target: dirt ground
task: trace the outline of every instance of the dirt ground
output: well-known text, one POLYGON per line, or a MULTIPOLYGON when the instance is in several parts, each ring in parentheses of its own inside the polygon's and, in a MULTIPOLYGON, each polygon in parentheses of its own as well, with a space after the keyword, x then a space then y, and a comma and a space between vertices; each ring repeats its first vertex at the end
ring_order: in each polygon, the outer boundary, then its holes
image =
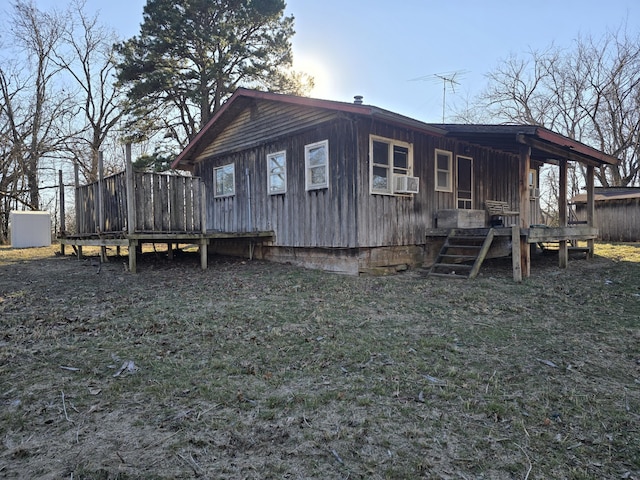
POLYGON ((429 277, 419 269, 388 277, 350 277, 262 262, 211 256, 209 270, 200 271, 198 254, 186 251, 169 262, 165 252, 146 252, 139 261, 139 274, 126 272, 126 257, 114 257, 101 266, 95 254, 83 259, 55 254, 56 248, 0 251, 0 477, 27 479, 315 478, 560 479, 640 478, 640 246, 598 245, 596 259, 572 259, 567 270, 559 270, 553 253, 534 258, 531 277, 518 285, 511 280, 510 260, 490 261, 473 282, 429 277))

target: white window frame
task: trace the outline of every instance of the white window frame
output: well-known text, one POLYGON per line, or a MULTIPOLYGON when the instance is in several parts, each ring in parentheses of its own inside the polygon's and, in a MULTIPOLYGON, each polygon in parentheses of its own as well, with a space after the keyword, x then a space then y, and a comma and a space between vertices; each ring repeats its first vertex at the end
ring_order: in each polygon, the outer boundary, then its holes
POLYGON ((380 136, 370 135, 369 149, 370 179, 370 193, 384 195, 404 195, 404 194, 394 194, 394 175, 399 175, 412 176, 413 172, 413 144, 380 136), (387 163, 376 163, 374 157, 374 142, 387 144, 387 163), (399 167, 394 164, 394 147, 399 147, 407 149, 407 167, 399 167), (387 175, 387 188, 383 189, 375 186, 374 181, 374 168, 381 169, 386 169, 387 175))
POLYGON ((324 141, 316 142, 311 144, 305 145, 305 187, 306 191, 328 188, 329 186, 329 145, 328 140, 322 140, 324 141), (311 160, 310 156, 311 150, 323 148, 325 151, 324 165, 310 165, 311 160), (312 183, 313 178, 312 170, 323 168, 324 170, 324 182, 312 183))
POLYGON ((215 169, 213 170, 214 192, 214 198, 221 198, 234 196, 236 188, 235 185, 235 165, 232 163, 213 168, 215 169), (223 182, 222 191, 221 193, 219 187, 218 174, 219 172, 223 172, 230 169, 231 177, 231 191, 225 191, 226 189, 223 182))
POLYGON ((435 174, 434 183, 435 187, 435 191, 446 192, 452 192, 453 190, 452 172, 453 160, 453 153, 450 151, 438 149, 435 149, 434 162, 435 174), (440 169, 438 163, 438 156, 440 155, 446 156, 448 159, 448 164, 447 169, 440 169), (442 173, 446 174, 447 184, 443 186, 439 184, 439 174, 443 174, 442 173))
POLYGON ((267 155, 266 159, 267 161, 267 183, 268 193, 271 195, 286 194, 287 186, 287 168, 286 151, 279 151, 267 155), (282 181, 282 187, 274 186, 273 177, 280 177, 282 181), (282 165, 278 165, 272 166, 272 161, 281 157, 282 159, 282 165), (277 172, 278 169, 281 169, 281 172, 277 172))

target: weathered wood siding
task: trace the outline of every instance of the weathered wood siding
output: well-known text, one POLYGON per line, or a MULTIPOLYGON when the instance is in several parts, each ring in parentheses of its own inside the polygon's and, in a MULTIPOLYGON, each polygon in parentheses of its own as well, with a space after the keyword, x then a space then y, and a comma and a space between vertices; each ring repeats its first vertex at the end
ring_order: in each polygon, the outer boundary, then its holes
POLYGON ((320 247, 335 248, 357 246, 355 218, 357 182, 355 172, 356 156, 353 125, 349 119, 337 119, 279 140, 267 142, 242 151, 208 159, 199 164, 199 171, 207 188, 208 208, 207 228, 216 231, 229 232, 274 231, 277 246, 300 247, 320 247), (304 146, 324 140, 329 140, 329 188, 305 191, 305 171, 304 146), (266 155, 286 150, 287 164, 287 193, 274 195, 268 194, 266 155), (235 196, 214 198, 213 168, 232 163, 235 167, 235 196))
POLYGON ((324 109, 284 105, 274 102, 257 102, 249 105, 218 133, 214 142, 205 148, 196 165, 196 174, 202 178, 207 188, 207 229, 228 232, 275 231, 275 246, 341 248, 425 245, 427 229, 433 228, 438 210, 456 208, 456 155, 473 158, 473 200, 475 209, 483 210, 485 199, 506 201, 516 209, 519 204, 518 156, 471 145, 451 139, 344 113, 329 112, 324 109), (370 194, 369 138, 371 134, 413 144, 414 160, 413 175, 420 178, 420 192, 416 195, 399 196, 370 194), (329 188, 305 192, 304 145, 329 140, 329 188), (287 190, 285 194, 270 195, 267 189, 267 154, 286 150, 287 166, 287 190), (454 187, 452 192, 435 192, 435 148, 453 152, 452 179, 454 187), (235 170, 235 195, 228 197, 214 198, 213 168, 233 163, 235 170))
MULTIPOLYGON (((135 173, 134 178, 135 211, 136 223, 134 230, 138 232, 201 232, 201 187, 199 178, 147 173, 135 173)), ((104 229, 99 229, 99 181, 77 188, 76 193, 76 234, 112 233, 127 231, 127 201, 125 172, 121 172, 104 179, 102 183, 102 193, 104 213, 104 229)))
POLYGON ((425 243, 426 230, 435 227, 435 220, 438 210, 457 209, 456 180, 456 155, 473 158, 473 208, 483 210, 485 199, 496 199, 506 201, 514 206, 518 205, 518 159, 512 155, 494 151, 446 138, 379 124, 367 124, 363 122, 358 136, 360 156, 358 167, 358 180, 360 185, 358 203, 358 246, 420 245, 425 243), (406 196, 370 195, 369 138, 370 134, 402 141, 413 144, 414 160, 413 175, 420 179, 419 194, 406 196), (452 180, 454 187, 452 192, 435 191, 435 149, 453 152, 452 180))
POLYGON ((284 106, 274 102, 252 102, 250 106, 244 110, 216 137, 216 141, 212 143, 198 156, 197 161, 232 152, 242 151, 252 147, 270 142, 316 126, 337 117, 337 113, 329 110, 306 108, 301 106, 289 105, 284 106))
MULTIPOLYGON (((628 199, 612 199, 605 201, 595 201, 594 225, 598 230, 598 239, 605 241, 622 242, 636 242, 640 241, 640 198, 632 198, 628 199)), ((579 221, 586 221, 586 204, 576 204, 576 214, 579 221)))

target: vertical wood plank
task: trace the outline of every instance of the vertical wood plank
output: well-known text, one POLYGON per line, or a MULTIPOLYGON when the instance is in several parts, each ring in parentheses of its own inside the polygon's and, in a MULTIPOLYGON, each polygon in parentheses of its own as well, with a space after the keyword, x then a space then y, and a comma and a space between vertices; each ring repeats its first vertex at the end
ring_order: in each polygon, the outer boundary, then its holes
MULTIPOLYGON (((125 156, 126 165, 125 169, 126 179, 126 194, 127 216, 127 228, 128 234, 132 234, 135 232, 136 218, 135 195, 135 181, 131 158, 131 144, 127 142, 125 149, 126 152, 125 156)), ((131 243, 129 248, 131 251, 131 243)))
POLYGON ((201 230, 203 234, 207 234, 207 201, 205 184, 200 182, 200 206, 201 210, 200 211, 200 220, 201 230))

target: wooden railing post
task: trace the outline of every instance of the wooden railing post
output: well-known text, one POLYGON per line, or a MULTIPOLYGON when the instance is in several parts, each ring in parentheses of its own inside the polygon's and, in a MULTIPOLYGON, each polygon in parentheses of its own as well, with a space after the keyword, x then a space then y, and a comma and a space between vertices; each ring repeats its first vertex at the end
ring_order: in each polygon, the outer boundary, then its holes
MULTIPOLYGON (((134 175, 131 158, 131 144, 127 142, 125 149, 126 155, 125 162, 126 191, 127 211, 127 232, 129 236, 135 234, 135 224, 136 220, 135 209, 135 196, 134 175)), ((132 273, 136 273, 136 248, 139 246, 137 240, 129 238, 128 252, 129 262, 129 271, 132 273)))
POLYGON ((127 231, 130 235, 134 233, 136 220, 135 211, 135 198, 134 175, 131 158, 131 143, 126 143, 126 163, 125 167, 126 183, 127 216, 127 231))
MULTIPOLYGON (((77 160, 74 163, 74 177, 75 199, 76 230, 76 234, 84 233, 84 216, 81 211, 81 204, 79 196, 80 189, 79 182, 79 166, 77 160)), ((76 253, 79 261, 82 257, 82 246, 80 245, 76 249, 76 253)))
MULTIPOLYGON (((65 200, 63 178, 62 170, 60 169, 58 173, 59 179, 59 190, 60 212, 60 218, 59 235, 62 239, 66 236, 65 207, 65 200)), ((65 251, 65 245, 64 241, 60 241, 60 252, 64 257, 65 251)))

